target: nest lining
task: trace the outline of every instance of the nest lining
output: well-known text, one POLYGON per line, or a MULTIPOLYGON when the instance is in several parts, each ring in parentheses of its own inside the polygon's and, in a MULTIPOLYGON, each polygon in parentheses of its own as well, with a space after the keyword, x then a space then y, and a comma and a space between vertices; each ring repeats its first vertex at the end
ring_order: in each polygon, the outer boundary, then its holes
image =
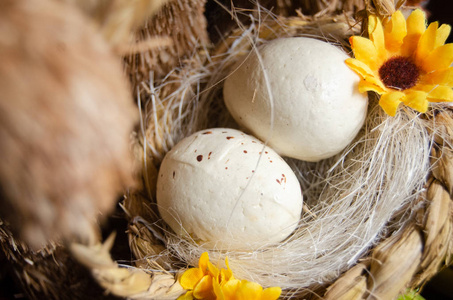
MULTIPOLYGON (((161 221, 149 220, 148 227, 154 233, 163 230, 164 251, 151 254, 153 260, 165 257, 176 258, 186 264, 195 266, 202 252, 208 251, 212 261, 222 264, 226 255, 236 277, 258 282, 264 286, 280 285, 287 297, 303 293, 305 289, 331 282, 342 272, 354 265, 374 245, 390 232, 395 233, 413 220, 412 211, 415 201, 422 196, 427 177, 430 171, 430 154, 434 137, 444 134, 436 125, 434 119, 422 118, 412 110, 405 108, 394 117, 389 117, 377 106, 377 102, 372 96, 365 125, 357 138, 341 155, 316 163, 311 163, 290 159, 286 159, 298 177, 309 212, 305 212, 297 229, 292 235, 280 244, 267 246, 252 252, 223 251, 210 251, 192 241, 179 238, 161 221)), ((158 166, 165 153, 181 139, 199 130, 214 127, 238 127, 229 115, 221 97, 223 81, 232 71, 232 67, 239 58, 266 41, 261 37, 305 36, 314 37, 343 46, 346 37, 355 33, 345 20, 341 22, 309 22, 298 19, 289 19, 283 22, 267 13, 263 13, 262 17, 235 35, 224 49, 206 57, 196 53, 191 64, 173 71, 161 82, 150 82, 148 88, 150 96, 145 102, 146 112, 142 140, 147 164, 158 166)), ((177 272, 181 264, 176 264, 169 271, 177 272)), ((155 183, 148 183, 151 197, 155 183)), ((442 109, 442 105, 437 104, 437 109, 442 109)))

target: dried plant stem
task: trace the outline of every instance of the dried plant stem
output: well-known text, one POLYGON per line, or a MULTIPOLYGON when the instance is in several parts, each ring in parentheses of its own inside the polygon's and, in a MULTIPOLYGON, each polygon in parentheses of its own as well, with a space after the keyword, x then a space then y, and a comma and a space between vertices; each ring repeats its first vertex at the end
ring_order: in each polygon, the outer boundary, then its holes
POLYGON ((115 295, 132 299, 175 299, 184 292, 183 288, 180 286, 174 275, 162 271, 146 272, 142 269, 130 267, 120 267, 111 258, 109 252, 113 244, 114 235, 111 235, 104 243, 91 246, 87 246, 75 243, 70 246, 70 250, 77 259, 80 262, 90 269, 94 277, 106 291, 115 295))

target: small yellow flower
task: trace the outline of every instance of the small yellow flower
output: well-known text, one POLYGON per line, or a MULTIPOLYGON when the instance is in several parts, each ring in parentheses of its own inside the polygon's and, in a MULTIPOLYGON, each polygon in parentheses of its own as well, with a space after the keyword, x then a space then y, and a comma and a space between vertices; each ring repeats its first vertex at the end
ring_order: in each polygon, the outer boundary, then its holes
POLYGON ((279 298, 282 290, 278 287, 272 287, 264 289, 257 283, 251 282, 244 280, 239 280, 234 277, 228 263, 228 258, 224 259, 227 269, 219 269, 209 262, 209 257, 207 251, 200 256, 198 268, 190 268, 183 273, 179 279, 181 286, 189 292, 179 297, 178 300, 184 300, 201 299, 208 300, 212 299, 219 300, 274 300, 279 298))
POLYGON ((381 20, 372 14, 369 18, 368 23, 369 39, 358 36, 351 37, 350 42, 355 58, 347 59, 345 63, 361 77, 359 92, 373 91, 381 95, 379 104, 390 117, 396 114, 399 104, 402 103, 422 113, 426 112, 428 108, 428 102, 440 102, 453 101, 453 69, 451 65, 453 61, 453 44, 444 44, 451 30, 449 25, 443 25, 439 27, 437 22, 432 23, 426 28, 426 18, 424 12, 418 9, 413 11, 406 20, 400 10, 396 11, 391 17, 381 20))

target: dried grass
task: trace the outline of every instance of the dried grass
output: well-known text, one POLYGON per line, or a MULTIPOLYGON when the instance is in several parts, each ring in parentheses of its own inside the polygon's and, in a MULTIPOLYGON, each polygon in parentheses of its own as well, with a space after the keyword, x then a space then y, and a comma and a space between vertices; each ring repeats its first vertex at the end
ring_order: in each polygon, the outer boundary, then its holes
MULTIPOLYGON (((135 43, 133 39, 133 32, 149 18, 160 10, 167 0, 136 0, 132 1, 128 0, 60 0, 58 1, 69 3, 78 8, 89 17, 91 22, 97 25, 99 31, 109 43, 120 52, 130 51, 132 50, 127 48, 135 43)), ((158 44, 162 46, 167 45, 165 41, 161 40, 162 44, 158 44)), ((159 39, 154 39, 154 42, 158 43, 159 39)), ((149 45, 152 47, 156 45, 149 45)))
POLYGON ((142 93, 143 88, 140 84, 143 82, 149 82, 151 73, 154 78, 163 78, 173 69, 185 64, 186 60, 193 55, 193 53, 208 45, 208 38, 206 30, 206 20, 204 16, 204 10, 205 0, 181 0, 177 1, 173 0, 165 4, 163 8, 156 13, 153 17, 148 19, 134 34, 134 39, 140 43, 164 37, 172 43, 170 45, 162 44, 157 47, 152 47, 139 53, 129 52, 131 54, 125 56, 126 72, 130 74, 134 93, 138 91, 142 93))

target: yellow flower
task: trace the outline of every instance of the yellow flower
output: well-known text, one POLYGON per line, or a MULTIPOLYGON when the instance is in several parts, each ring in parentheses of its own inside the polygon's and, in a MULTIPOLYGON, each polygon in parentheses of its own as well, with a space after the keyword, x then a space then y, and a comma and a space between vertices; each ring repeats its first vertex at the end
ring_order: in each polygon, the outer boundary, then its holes
POLYGON ((211 263, 207 251, 200 256, 198 268, 190 268, 183 273, 179 279, 181 286, 189 292, 179 297, 178 300, 182 300, 203 299, 208 300, 212 299, 221 300, 274 300, 279 298, 281 291, 280 287, 272 287, 264 289, 257 283, 251 282, 244 280, 239 280, 234 277, 228 263, 228 258, 224 259, 227 269, 220 270, 211 263))
POLYGON ((396 11, 391 17, 381 20, 372 14, 369 18, 368 27, 369 39, 358 36, 351 37, 350 42, 355 58, 347 59, 345 63, 361 77, 359 92, 374 91, 381 95, 379 103, 386 113, 392 116, 396 114, 399 104, 402 103, 422 113, 426 112, 428 108, 428 102, 436 102, 453 101, 453 69, 450 65, 453 61, 453 44, 444 44, 451 30, 450 25, 443 25, 439 27, 437 22, 432 23, 426 28, 426 20, 424 12, 418 9, 413 11, 406 20, 400 10, 396 11))

